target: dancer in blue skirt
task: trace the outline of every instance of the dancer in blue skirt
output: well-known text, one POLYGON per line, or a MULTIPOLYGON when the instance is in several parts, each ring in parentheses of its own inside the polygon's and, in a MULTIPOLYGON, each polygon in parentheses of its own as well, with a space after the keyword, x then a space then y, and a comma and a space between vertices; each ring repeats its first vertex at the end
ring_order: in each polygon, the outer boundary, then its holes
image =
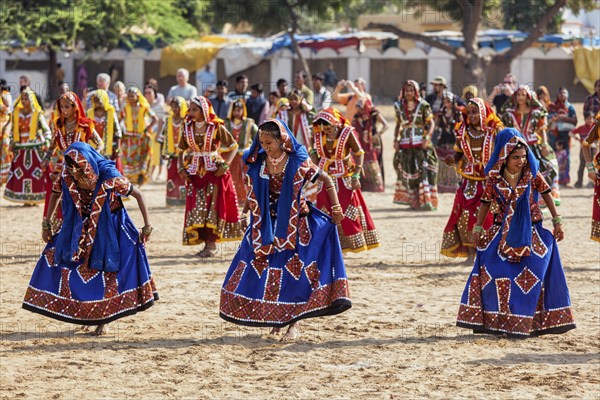
POLYGON ((478 249, 474 267, 462 297, 457 320, 457 326, 473 329, 475 333, 505 334, 515 337, 525 337, 553 333, 562 333, 575 328, 568 289, 556 241, 563 240, 562 220, 552 200, 551 189, 539 171, 539 163, 521 133, 510 127, 499 132, 496 138, 492 155, 485 169, 487 179, 479 210, 477 224, 472 230, 478 249), (552 216, 553 233, 542 226, 542 214, 538 205, 538 194, 542 195, 552 216), (489 210, 494 215, 494 223, 490 229, 484 232, 482 224, 489 210))
POLYGON ((223 319, 241 325, 274 327, 272 333, 278 333, 281 327, 289 326, 286 334, 282 337, 282 341, 294 340, 299 336, 298 321, 305 318, 338 314, 350 308, 349 288, 336 227, 343 217, 341 208, 332 180, 312 163, 305 147, 298 143, 285 123, 281 120, 271 119, 259 126, 259 133, 251 147, 244 155, 244 160, 248 167, 248 187, 249 191, 246 207, 250 212, 250 225, 227 273, 221 292, 220 315, 223 319), (303 192, 304 183, 321 180, 329 194, 332 206, 331 218, 306 201, 303 192))
POLYGON ((95 334, 100 335, 106 333, 108 323, 117 319, 146 309, 151 306, 158 297, 149 267, 144 245, 152 232, 148 217, 148 212, 141 192, 119 173, 114 162, 107 160, 86 143, 75 142, 65 152, 65 161, 60 178, 55 181, 47 213, 42 225, 44 242, 48 243, 34 270, 23 304, 23 308, 62 321, 85 325, 98 325, 95 334), (145 225, 139 233, 124 208, 120 197, 130 195, 137 200, 145 225), (63 218, 61 230, 52 235, 50 221, 61 193, 63 218))

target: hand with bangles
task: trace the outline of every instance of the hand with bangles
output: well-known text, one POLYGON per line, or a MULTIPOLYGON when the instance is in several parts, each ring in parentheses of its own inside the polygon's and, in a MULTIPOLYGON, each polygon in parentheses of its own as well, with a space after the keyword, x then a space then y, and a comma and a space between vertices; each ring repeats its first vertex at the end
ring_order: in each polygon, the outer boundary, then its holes
POLYGON ((146 244, 149 240, 151 234, 153 230, 152 226, 148 225, 145 225, 140 231, 139 240, 141 243, 146 244))
POLYGON ((351 180, 351 186, 353 190, 359 190, 361 189, 360 176, 360 172, 356 172, 358 173, 353 174, 351 180))
POLYGON ((332 214, 332 218, 335 224, 337 224, 341 223, 341 222, 344 217, 342 208, 339 204, 335 204, 331 206, 332 214))
POLYGON ((227 170, 229 169, 229 165, 224 161, 222 161, 217 163, 217 169, 215 172, 215 176, 220 177, 226 174, 227 170))
POLYGON ((44 218, 42 222, 42 239, 45 243, 49 243, 52 239, 52 234, 51 225, 49 221, 45 218, 44 218))
POLYGON ((564 233, 562 229, 562 223, 563 219, 560 215, 556 215, 552 220, 553 226, 553 235, 555 238, 557 242, 563 240, 564 238, 564 233))
POLYGON ((188 181, 190 180, 190 175, 185 167, 179 167, 178 170, 178 174, 183 180, 188 181))
POLYGON ((484 232, 484 228, 481 226, 483 225, 475 224, 472 229, 472 233, 473 239, 475 246, 479 247, 481 244, 481 240, 484 232))
POLYGON ((597 178, 597 175, 595 167, 593 162, 587 162, 586 161, 585 166, 588 172, 588 177, 591 181, 595 182, 597 178))

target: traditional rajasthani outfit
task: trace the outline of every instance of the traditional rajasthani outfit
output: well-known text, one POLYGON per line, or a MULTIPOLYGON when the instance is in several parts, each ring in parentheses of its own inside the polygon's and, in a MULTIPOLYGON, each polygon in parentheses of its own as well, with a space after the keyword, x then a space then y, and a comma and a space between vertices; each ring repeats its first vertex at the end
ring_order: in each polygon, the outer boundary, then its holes
POLYGON ((362 106, 352 120, 352 125, 359 140, 361 146, 364 152, 363 174, 361 177, 361 190, 371 192, 384 192, 383 171, 379 163, 381 152, 380 140, 376 136, 376 129, 377 115, 379 111, 375 109, 369 100, 365 100, 362 106))
MULTIPOLYGON (((72 144, 76 142, 82 142, 93 144, 97 151, 102 151, 104 148, 104 142, 94 128, 93 121, 88 118, 85 113, 81 102, 78 96, 73 92, 67 92, 58 99, 56 109, 59 116, 54 122, 55 130, 48 150, 44 158, 49 164, 46 186, 44 213, 46 215, 52 190, 53 184, 60 180, 60 175, 63 168, 65 150, 72 144), (69 127, 61 115, 62 112, 60 102, 61 98, 67 100, 75 110, 75 121, 73 125, 69 127)), ((59 205, 51 224, 56 227, 61 225, 62 215, 62 211, 59 205)))
POLYGON ((228 117, 225 121, 225 126, 234 138, 238 144, 237 153, 231 164, 229 169, 232 177, 236 192, 239 207, 243 207, 246 201, 247 193, 245 179, 247 167, 242 158, 243 153, 250 148, 250 146, 255 137, 258 129, 253 118, 248 118, 245 104, 242 99, 231 102, 228 113, 228 117), (241 120, 234 121, 233 116, 233 111, 234 107, 241 107, 243 110, 243 116, 241 120))
POLYGON ((187 103, 183 97, 179 96, 171 100, 177 102, 179 106, 179 122, 175 122, 175 116, 172 112, 165 121, 163 132, 159 140, 162 144, 162 152, 164 157, 168 159, 167 167, 166 205, 173 206, 185 205, 186 201, 186 183, 184 179, 180 177, 178 170, 177 159, 180 152, 178 145, 183 131, 184 119, 187 113, 187 103))
MULTIPOLYGON (((459 123, 456 133, 456 141, 454 150, 462 156, 458 163, 457 170, 463 179, 455 197, 451 215, 444 231, 441 254, 451 257, 467 257, 469 254, 468 247, 474 248, 472 230, 477 221, 477 215, 480 204, 480 200, 483 193, 485 177, 484 168, 492 154, 496 134, 503 128, 502 123, 490 107, 481 98, 474 98, 468 103, 476 105, 479 111, 479 132, 475 131, 468 121, 459 123)), ((483 226, 487 230, 493 222, 489 214, 483 226)))
POLYGON ((399 135, 397 139, 399 146, 394 158, 394 164, 397 174, 397 180, 393 203, 410 205, 414 209, 436 210, 438 203, 437 178, 438 170, 438 159, 431 142, 426 150, 422 148, 423 140, 427 133, 426 127, 433 121, 433 117, 430 105, 419 97, 419 85, 414 81, 408 81, 404 86, 400 95, 400 99, 394 103, 394 107, 397 123, 399 127, 399 135), (412 85, 415 89, 415 107, 410 111, 404 96, 404 92, 407 85, 412 85))
POLYGON ((284 121, 288 121, 289 101, 288 99, 284 97, 285 98, 280 98, 277 102, 275 107, 275 111, 269 116, 272 118, 276 118, 284 121))
MULTIPOLYGON (((440 110, 436 123, 434 138, 434 147, 439 160, 445 160, 448 156, 455 157, 455 152, 454 147, 456 142, 455 133, 456 126, 464 120, 461 110, 457 103, 456 96, 449 92, 443 94, 444 101, 447 99, 451 101, 451 107, 444 104, 440 110)), ((439 163, 438 181, 437 186, 440 193, 455 193, 460 185, 462 178, 453 167, 443 162, 439 163)))
POLYGON ((14 144, 14 157, 12 161, 4 194, 4 198, 11 201, 29 204, 43 203, 46 191, 46 176, 42 169, 42 149, 48 142, 50 138, 50 130, 44 118, 43 111, 38 103, 34 92, 26 88, 20 95, 15 103, 12 122, 12 140, 14 144), (31 112, 27 114, 23 111, 24 106, 21 100, 26 95, 31 105, 31 112))
POLYGON ((85 325, 98 325, 107 323, 150 307, 158 297, 149 267, 144 246, 138 239, 139 233, 124 208, 120 196, 128 196, 132 189, 130 182, 119 173, 112 161, 107 160, 85 143, 76 142, 64 154, 85 171, 86 177, 97 182, 94 190, 82 190, 64 167, 61 177, 53 186, 53 191, 62 191, 62 207, 64 219, 61 229, 46 246, 35 268, 25 295, 22 308, 62 321, 85 325))
POLYGON ((10 119, 11 121, 10 109, 12 102, 12 98, 8 90, 3 90, 0 94, 0 186, 6 184, 13 156, 10 146, 11 137, 10 130, 11 126, 10 119))
POLYGON ((551 188, 555 204, 560 206, 559 179, 559 171, 558 164, 555 153, 549 145, 543 141, 547 127, 546 112, 542 105, 527 86, 520 86, 505 104, 503 115, 503 121, 505 126, 514 128, 521 132, 539 163, 539 168, 540 172, 548 184, 551 188), (517 97, 517 93, 524 90, 527 95, 527 103, 531 111, 527 114, 521 114, 518 110, 517 97), (542 148, 546 148, 549 153, 545 156, 542 155, 542 148))
POLYGON ((306 201, 302 193, 305 182, 318 180, 319 169, 311 162, 304 146, 299 145, 284 122, 279 120, 266 120, 276 122, 281 132, 284 149, 289 155, 284 169, 280 174, 271 175, 267 172, 266 155, 256 139, 243 158, 249 168, 248 172, 250 192, 248 198, 251 220, 240 247, 230 266, 221 290, 220 315, 223 319, 237 324, 255 326, 282 327, 301 319, 341 313, 351 307, 348 283, 336 227, 328 216, 306 201))
POLYGON ((473 269, 463 294, 457 320, 457 326, 473 329, 477 333, 505 333, 511 336, 524 337, 552 333, 563 333, 575 327, 570 304, 569 293, 556 242, 551 232, 542 226, 542 213, 537 202, 538 193, 550 193, 550 188, 538 170, 538 162, 531 150, 527 151, 528 164, 524 169, 514 190, 503 177, 502 170, 506 159, 519 142, 526 145, 526 141, 516 129, 509 128, 500 132, 497 137, 493 154, 485 169, 487 177, 486 186, 481 201, 491 203, 491 211, 494 215, 494 225, 483 234, 473 269))
POLYGON ((216 176, 217 162, 222 159, 218 151, 227 152, 237 150, 237 144, 234 138, 223 126, 223 121, 216 116, 210 102, 204 97, 198 96, 191 100, 201 108, 205 118, 206 129, 204 133, 195 132, 195 121, 188 116, 184 124, 183 131, 179 143, 179 149, 185 152, 184 158, 187 171, 190 176, 186 184, 187 195, 183 239, 183 245, 198 245, 205 242, 209 243, 240 240, 243 234, 238 214, 238 205, 231 175, 228 171, 223 176, 216 176))
MULTIPOLYGON (((593 198, 592 215, 592 222, 591 239, 600 243, 600 152, 597 152, 593 159, 596 176, 593 198)), ((597 113, 595 118, 596 122, 590 133, 582 143, 583 146, 588 147, 592 146, 595 143, 600 146, 600 113, 597 113)))
POLYGON ((121 150, 124 174, 127 178, 140 185, 146 183, 149 178, 148 173, 149 165, 152 154, 151 139, 151 135, 147 130, 147 126, 146 117, 152 117, 155 115, 147 101, 141 92, 136 87, 132 87, 128 90, 136 92, 138 98, 138 102, 135 106, 127 102, 124 109, 124 117, 122 121, 124 125, 123 136, 121 143, 121 150))
MULTIPOLYGON (((353 156, 361 156, 364 152, 356 136, 356 131, 337 109, 329 108, 318 113, 313 123, 314 139, 313 151, 318 159, 318 167, 332 178, 344 217, 341 222, 338 231, 343 252, 351 251, 358 252, 378 247, 380 243, 378 235, 360 189, 354 190, 351 183, 352 175, 356 173, 356 167, 353 156), (326 133, 320 130, 319 125, 322 121, 335 126, 340 130, 334 142, 329 142, 326 133)), ((317 208, 326 213, 332 215, 331 205, 328 193, 323 184, 319 181, 317 192, 317 208)))
MULTIPOLYGON (((287 111, 288 119, 286 120, 287 124, 298 143, 308 148, 312 143, 312 121, 314 117, 314 110, 311 105, 306 105, 302 103, 296 111, 291 109, 287 111), (310 107, 310 111, 306 111, 305 107, 310 107)), ((313 183, 308 182, 304 192, 305 195, 310 202, 316 202, 317 190, 317 185, 313 183)))
POLYGON ((299 110, 287 110, 288 120, 287 118, 288 125, 292 133, 298 142, 306 147, 310 147, 312 140, 312 121, 315 115, 312 109, 309 111, 305 111, 301 105, 299 110))
POLYGON ((94 101, 92 101, 92 108, 88 109, 87 114, 88 118, 93 121, 95 131, 99 134, 105 145, 101 152, 108 158, 115 161, 117 169, 122 173, 123 169, 119 154, 119 141, 122 135, 117 113, 114 107, 110 102, 108 92, 99 88, 94 92, 93 96, 99 101, 105 111, 104 115, 100 117, 96 116, 94 109, 94 101))

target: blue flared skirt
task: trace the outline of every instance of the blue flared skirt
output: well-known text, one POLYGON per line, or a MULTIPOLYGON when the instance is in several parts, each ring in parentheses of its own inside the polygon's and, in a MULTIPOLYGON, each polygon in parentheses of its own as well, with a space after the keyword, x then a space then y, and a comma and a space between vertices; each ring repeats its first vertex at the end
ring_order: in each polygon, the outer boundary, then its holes
POLYGON ((159 298, 150 270, 144 246, 138 239, 139 233, 125 210, 121 209, 111 215, 112 220, 117 229, 117 243, 112 244, 120 248, 120 262, 118 271, 110 272, 88 268, 85 262, 60 262, 54 258, 56 234, 51 242, 47 244, 33 272, 23 303, 23 308, 62 321, 84 325, 95 325, 104 324, 149 308, 159 298))
POLYGON ((351 307, 348 283, 336 226, 328 216, 311 205, 309 215, 300 217, 306 221, 300 221, 295 249, 276 252, 257 262, 251 243, 252 227, 247 229, 240 247, 229 268, 221 292, 220 315, 223 319, 236 324, 252 326, 283 327, 301 319, 338 314, 347 310, 351 307))
POLYGON ((494 225, 487 234, 492 237, 485 248, 478 251, 474 266, 462 296, 457 321, 458 326, 472 329, 476 333, 505 334, 516 337, 524 337, 555 333, 562 333, 575 328, 569 293, 557 245, 552 233, 543 227, 541 221, 533 224, 533 238, 530 255, 523 257, 516 263, 507 261, 498 251, 501 233, 498 225, 494 225))

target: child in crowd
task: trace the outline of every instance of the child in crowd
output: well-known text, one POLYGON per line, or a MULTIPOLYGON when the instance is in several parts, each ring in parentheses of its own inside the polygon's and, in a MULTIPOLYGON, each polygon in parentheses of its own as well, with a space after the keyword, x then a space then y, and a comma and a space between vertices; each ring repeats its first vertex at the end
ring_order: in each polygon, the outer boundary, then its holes
POLYGON ((559 167, 559 183, 562 187, 566 188, 570 188, 569 184, 570 180, 569 171, 569 159, 568 154, 566 150, 566 145, 564 141, 560 140, 556 142, 556 155, 559 167))

